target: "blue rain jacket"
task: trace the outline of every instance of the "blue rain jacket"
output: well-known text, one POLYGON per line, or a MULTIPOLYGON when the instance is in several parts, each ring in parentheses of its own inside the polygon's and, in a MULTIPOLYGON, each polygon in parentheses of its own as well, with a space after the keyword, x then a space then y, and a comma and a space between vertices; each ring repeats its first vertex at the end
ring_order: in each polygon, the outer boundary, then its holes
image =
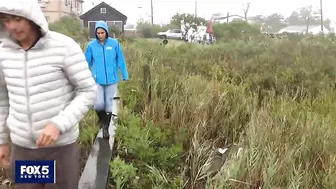
POLYGON ((120 69, 123 80, 129 80, 129 75, 127 69, 126 64, 121 45, 116 39, 109 37, 108 27, 105 21, 98 21, 95 25, 95 31, 97 28, 101 28, 105 30, 107 34, 107 37, 103 46, 100 42, 97 36, 94 40, 90 42, 85 52, 86 59, 91 70, 92 76, 95 80, 97 84, 104 85, 110 85, 120 82, 119 71, 120 69))

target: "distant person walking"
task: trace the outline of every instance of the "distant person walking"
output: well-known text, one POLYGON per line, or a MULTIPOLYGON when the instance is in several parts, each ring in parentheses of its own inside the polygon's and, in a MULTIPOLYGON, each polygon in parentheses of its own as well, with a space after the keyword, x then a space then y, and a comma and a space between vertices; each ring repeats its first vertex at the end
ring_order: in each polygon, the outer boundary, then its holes
POLYGON ((109 37, 109 32, 107 24, 105 21, 98 21, 95 25, 95 29, 96 39, 90 42, 85 52, 86 58, 92 73, 92 76, 95 80, 97 84, 97 96, 94 108, 96 110, 99 120, 100 125, 103 129, 103 138, 108 140, 109 136, 109 127, 112 114, 112 109, 113 99, 116 93, 117 87, 120 81, 119 74, 119 69, 121 72, 121 74, 124 81, 128 80, 129 78, 125 60, 122 48, 120 43, 116 39, 109 37))
POLYGON ((78 124, 95 102, 96 86, 89 69, 83 52, 77 43, 71 38, 48 29, 48 24, 37 1, 18 0, 0 1, 0 16, 1 24, 0 35, 2 42, 0 46, 0 167, 9 168, 10 177, 14 182, 15 160, 56 160, 56 184, 15 184, 15 189, 73 189, 78 188, 80 165, 79 147, 76 141, 79 135, 79 128, 78 124), (11 154, 8 148, 11 140, 11 154))

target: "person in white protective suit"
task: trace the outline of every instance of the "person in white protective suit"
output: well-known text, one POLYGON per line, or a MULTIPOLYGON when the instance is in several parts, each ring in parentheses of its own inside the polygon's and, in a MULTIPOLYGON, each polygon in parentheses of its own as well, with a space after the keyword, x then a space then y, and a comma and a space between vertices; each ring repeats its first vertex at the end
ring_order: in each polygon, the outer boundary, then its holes
POLYGON ((182 38, 184 39, 187 33, 187 30, 184 20, 181 20, 180 25, 182 34, 182 38))
POLYGON ((188 42, 192 42, 193 38, 194 31, 195 32, 197 31, 187 23, 187 28, 188 28, 187 32, 187 36, 188 42))

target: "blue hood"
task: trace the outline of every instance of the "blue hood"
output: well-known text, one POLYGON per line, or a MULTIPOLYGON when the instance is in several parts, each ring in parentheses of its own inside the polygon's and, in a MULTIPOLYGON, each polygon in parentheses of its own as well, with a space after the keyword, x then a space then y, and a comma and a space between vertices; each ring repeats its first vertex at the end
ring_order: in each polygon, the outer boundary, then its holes
MULTIPOLYGON (((101 28, 105 30, 107 34, 106 38, 110 37, 109 36, 109 33, 107 23, 105 21, 101 20, 99 21, 97 21, 95 25, 95 30, 96 32, 97 28, 101 28)), ((97 34, 96 37, 98 40, 97 34)))

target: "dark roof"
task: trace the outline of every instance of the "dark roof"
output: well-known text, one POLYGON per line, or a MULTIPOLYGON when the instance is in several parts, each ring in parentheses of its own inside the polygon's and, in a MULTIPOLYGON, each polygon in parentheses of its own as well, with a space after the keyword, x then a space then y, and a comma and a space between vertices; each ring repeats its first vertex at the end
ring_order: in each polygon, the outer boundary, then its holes
POLYGON ((97 5, 85 13, 80 16, 81 19, 83 19, 89 15, 93 12, 98 9, 100 10, 101 7, 106 7, 108 11, 112 11, 114 12, 121 17, 124 18, 125 22, 127 20, 127 16, 126 16, 117 10, 106 3, 105 2, 101 2, 101 3, 97 5))

